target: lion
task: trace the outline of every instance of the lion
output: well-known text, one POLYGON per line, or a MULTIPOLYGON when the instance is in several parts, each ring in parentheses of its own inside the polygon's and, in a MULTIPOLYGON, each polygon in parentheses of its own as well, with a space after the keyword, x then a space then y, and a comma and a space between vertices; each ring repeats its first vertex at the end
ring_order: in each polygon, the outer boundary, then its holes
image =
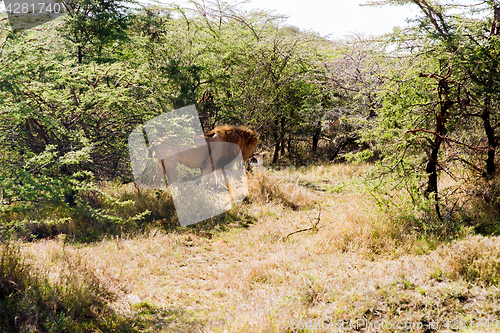
POLYGON ((217 127, 210 131, 206 132, 203 136, 192 138, 197 148, 186 149, 185 139, 168 137, 168 139, 155 144, 150 147, 150 156, 154 156, 157 167, 157 175, 163 174, 167 179, 168 184, 173 184, 176 180, 176 176, 177 162, 189 168, 197 168, 201 169, 202 177, 221 169, 225 175, 223 168, 232 163, 241 152, 244 161, 251 157, 254 149, 258 142, 258 134, 252 130, 246 127, 229 125, 223 125, 217 127))

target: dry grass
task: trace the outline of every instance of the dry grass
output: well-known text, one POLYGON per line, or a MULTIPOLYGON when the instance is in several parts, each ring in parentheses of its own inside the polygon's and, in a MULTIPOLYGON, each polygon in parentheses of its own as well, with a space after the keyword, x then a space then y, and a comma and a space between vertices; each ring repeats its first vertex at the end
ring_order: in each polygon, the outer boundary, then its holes
POLYGON ((252 202, 260 201, 259 202, 279 201, 289 207, 295 209, 305 207, 309 207, 316 202, 317 196, 309 190, 294 183, 290 183, 286 177, 283 177, 283 174, 278 172, 266 172, 261 170, 257 170, 248 178, 249 193, 249 197, 252 202))
POLYGON ((369 197, 350 186, 369 166, 331 165, 293 171, 256 173, 249 179, 250 203, 236 207, 231 217, 254 215, 257 222, 248 227, 231 227, 216 233, 200 233, 198 227, 179 228, 168 232, 159 229, 137 236, 108 238, 96 243, 81 245, 66 244, 62 238, 24 244, 23 251, 33 265, 50 272, 53 279, 65 261, 84 260, 87 267, 103 285, 116 296, 112 306, 116 311, 133 319, 139 332, 293 332, 302 328, 304 332, 330 332, 339 327, 345 331, 432 331, 433 325, 439 325, 439 331, 446 331, 445 324, 468 324, 472 331, 492 332, 498 329, 485 326, 500 315, 498 284, 499 241, 495 238, 472 238, 431 251, 428 244, 374 208, 369 197), (319 216, 319 228, 286 236, 294 231, 310 227, 319 216), (327 184, 343 189, 331 192, 321 187, 327 184))
POLYGON ((453 279, 462 278, 471 282, 477 282, 494 285, 499 285, 500 281, 500 237, 487 238, 489 237, 472 236, 460 241, 455 241, 451 244, 440 248, 437 252, 441 261, 440 267, 443 267, 440 273, 449 278, 453 279))
POLYGON ((109 307, 109 303, 113 298, 114 294, 108 291, 92 271, 83 263, 79 254, 74 252, 69 259, 67 252, 61 250, 58 254, 59 260, 50 260, 48 266, 43 265, 35 266, 24 260, 16 244, 9 242, 2 245, 2 251, 0 255, 0 306, 2 310, 0 316, 0 331, 5 332, 45 332, 68 331, 74 332, 97 331, 113 331, 119 315, 109 307))

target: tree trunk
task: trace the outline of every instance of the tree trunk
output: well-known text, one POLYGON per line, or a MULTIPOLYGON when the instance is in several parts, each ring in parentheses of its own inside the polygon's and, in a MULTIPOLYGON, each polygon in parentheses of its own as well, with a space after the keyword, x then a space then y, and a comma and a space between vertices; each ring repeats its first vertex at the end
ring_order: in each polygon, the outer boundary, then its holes
POLYGON ((285 118, 282 116, 280 120, 281 126, 281 156, 285 156, 285 147, 286 143, 285 138, 286 133, 285 128, 285 118))
POLYGON ((487 153, 486 168, 486 178, 493 178, 496 170, 495 159, 495 150, 497 146, 497 142, 495 136, 495 132, 491 125, 490 118, 491 114, 489 109, 489 105, 486 105, 481 117, 483 121, 483 125, 487 138, 487 142, 489 149, 487 153))
POLYGON ((315 130, 313 134, 312 149, 313 154, 316 154, 319 141, 319 140, 321 136, 321 126, 319 123, 318 126, 315 130))
POLYGON ((275 143, 273 158, 272 163, 274 165, 276 164, 279 157, 279 155, 281 139, 279 135, 278 126, 278 119, 275 119, 274 127, 274 131, 273 136, 275 143))
POLYGON ((77 48, 78 56, 78 64, 82 64, 83 58, 83 53, 82 46, 78 46, 77 48))
POLYGON ((338 155, 341 150, 349 143, 350 139, 349 138, 345 138, 347 139, 342 140, 336 148, 330 153, 329 152, 328 159, 331 161, 333 161, 338 155))
POLYGON ((290 132, 288 135, 287 145, 288 153, 288 154, 291 159, 293 155, 292 142, 292 136, 290 132))
POLYGON ((275 145, 273 157, 272 164, 274 165, 276 164, 279 157, 280 146, 281 140, 278 140, 277 138, 275 145))
POLYGON ((285 138, 282 134, 280 148, 280 154, 281 156, 285 156, 285 151, 286 143, 285 138))
POLYGON ((435 202, 435 209, 440 221, 443 221, 439 206, 438 187, 438 176, 437 172, 438 166, 438 157, 439 151, 447 131, 445 126, 447 114, 453 103, 449 97, 448 86, 446 82, 446 78, 439 81, 438 87, 440 99, 445 99, 440 104, 440 111, 437 116, 436 125, 436 133, 434 141, 431 147, 431 152, 426 167, 426 171, 428 175, 428 185, 425 191, 426 196, 433 193, 435 202))
MULTIPOLYGON (((487 96, 485 99, 485 103, 483 111, 481 115, 489 149, 487 153, 486 166, 486 176, 489 180, 494 177, 496 169, 495 158, 497 143, 495 136, 495 131, 491 124, 491 97, 487 96)), ((500 35, 500 7, 496 6, 494 9, 494 16, 490 33, 497 36, 500 35)), ((493 86, 498 69, 498 60, 494 59, 489 75, 488 84, 489 87, 493 86)))

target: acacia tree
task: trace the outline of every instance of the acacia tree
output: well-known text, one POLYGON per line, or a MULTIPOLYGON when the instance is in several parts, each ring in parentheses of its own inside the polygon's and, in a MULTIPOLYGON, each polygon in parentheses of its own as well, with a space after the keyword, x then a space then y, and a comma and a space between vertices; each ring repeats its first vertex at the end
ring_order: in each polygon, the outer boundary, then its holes
POLYGON ((318 115, 324 112, 325 107, 321 87, 315 79, 315 74, 320 71, 319 56, 314 49, 321 42, 317 36, 300 32, 297 28, 282 26, 280 17, 274 17, 264 12, 255 13, 246 17, 233 11, 229 17, 238 17, 224 27, 223 51, 221 60, 227 80, 216 89, 221 92, 220 96, 233 121, 242 122, 253 126, 260 132, 262 141, 273 150, 273 163, 276 163, 280 156, 284 156, 286 148, 289 157, 301 155, 299 141, 311 124, 318 124, 318 115))
POLYGON ((319 38, 300 32, 296 29, 280 26, 280 19, 265 12, 244 13, 234 6, 219 2, 193 2, 195 9, 191 12, 181 8, 170 8, 171 19, 163 22, 164 33, 160 38, 145 45, 144 51, 147 55, 152 81, 156 91, 161 92, 164 108, 175 108, 196 102, 201 113, 201 121, 206 131, 219 123, 245 124, 259 131, 263 142, 274 148, 274 161, 285 154, 285 150, 296 155, 301 132, 312 122, 317 123, 318 119, 310 114, 323 112, 320 86, 313 80, 315 71, 321 69, 314 60, 316 56, 312 48, 319 38))
POLYGON ((477 20, 464 18, 463 21, 458 21, 452 16, 445 15, 447 6, 432 3, 425 1, 413 1, 425 15, 429 27, 434 29, 435 39, 440 42, 442 48, 449 56, 449 67, 458 72, 453 79, 463 86, 467 91, 464 99, 456 101, 463 103, 464 114, 468 119, 477 118, 481 120, 488 147, 485 162, 485 166, 482 173, 486 178, 494 178, 496 169, 496 161, 495 154, 498 143, 499 113, 498 96, 500 92, 498 66, 499 41, 500 9, 495 7, 495 1, 487 1, 488 6, 480 8, 471 7, 476 11, 487 11, 491 14, 490 19, 477 22, 477 20))
POLYGON ((372 37, 352 36, 344 40, 334 42, 329 45, 330 56, 322 61, 324 71, 319 73, 318 83, 324 87, 325 96, 329 96, 332 107, 326 115, 329 129, 325 133, 331 141, 328 156, 330 160, 335 159, 339 154, 357 152, 367 158, 371 157, 375 150, 363 149, 372 145, 372 140, 361 141, 363 132, 372 127, 382 104, 382 96, 383 85, 388 73, 387 56, 382 42, 372 37))
POLYGON ((76 55, 78 64, 83 64, 85 56, 89 56, 102 57, 104 47, 111 45, 115 42, 124 41, 128 38, 126 30, 132 17, 131 12, 130 5, 136 2, 133 0, 71 0, 62 3, 65 8, 68 15, 64 16, 65 23, 60 29, 61 35, 74 45, 76 55))
MULTIPOLYGON (((499 38, 497 28, 498 24, 493 0, 473 5, 444 5, 437 1, 413 0, 409 1, 384 1, 376 3, 395 4, 414 4, 420 9, 422 16, 414 21, 415 25, 389 37, 390 41, 395 42, 394 61, 399 62, 400 72, 393 74, 388 82, 383 111, 379 120, 378 132, 394 133, 393 140, 399 144, 384 147, 392 156, 386 155, 386 160, 392 160, 391 170, 399 169, 412 178, 412 168, 405 168, 405 164, 423 172, 418 173, 427 178, 425 189, 421 193, 425 196, 432 194, 436 214, 439 220, 445 220, 438 201, 438 181, 440 172, 445 172, 456 179, 467 169, 486 179, 495 180, 498 160, 496 153, 499 136, 499 112, 498 95, 500 91, 498 69, 499 38), (478 13, 488 13, 487 18, 479 18, 478 13), (394 154, 396 146, 402 153, 394 154), (394 111, 406 109, 412 113, 394 111)), ((456 202, 448 206, 446 216, 451 217, 456 202)), ((411 182, 405 181, 408 188, 414 188, 411 182)), ((388 139, 388 135, 379 137, 388 139)))
MULTIPOLYGON (((94 189, 93 185, 96 180, 107 180, 115 178, 131 179, 127 161, 126 136, 137 124, 143 122, 148 115, 146 106, 147 88, 142 86, 144 80, 134 63, 128 61, 112 64, 77 64, 68 47, 61 39, 57 29, 62 21, 56 20, 49 23, 42 29, 12 33, 6 31, 2 32, 2 61, 0 101, 1 132, 0 136, 2 167, 0 178, 3 201, 15 203, 9 209, 32 211, 35 216, 52 205, 74 208, 88 207, 81 195, 85 190, 94 189)), ((93 216, 98 217, 101 213, 94 211, 93 216)))
POLYGON ((240 84, 242 96, 245 100, 254 102, 252 106, 257 112, 251 115, 255 118, 263 120, 260 124, 260 132, 269 137, 273 146, 273 163, 276 163, 280 155, 284 155, 286 146, 290 154, 295 135, 306 127, 306 116, 314 110, 311 106, 313 99, 318 95, 318 88, 310 82, 316 68, 311 56, 306 49, 306 45, 313 42, 312 37, 303 35, 295 36, 284 36, 277 31, 272 35, 259 41, 257 45, 249 45, 250 55, 246 64, 247 73, 241 73, 237 80, 245 80, 246 84, 240 84))

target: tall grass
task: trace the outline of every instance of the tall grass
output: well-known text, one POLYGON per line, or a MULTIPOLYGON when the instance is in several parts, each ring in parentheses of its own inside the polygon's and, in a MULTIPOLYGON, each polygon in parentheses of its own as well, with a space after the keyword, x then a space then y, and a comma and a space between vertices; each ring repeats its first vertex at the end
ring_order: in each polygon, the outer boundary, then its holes
POLYGON ((0 239, 5 239, 14 236, 19 239, 28 240, 52 237, 60 234, 64 234, 75 240, 85 242, 98 240, 106 236, 141 231, 148 227, 152 223, 159 223, 164 226, 172 227, 178 224, 173 200, 169 191, 153 190, 144 190, 137 187, 132 183, 128 184, 121 184, 108 182, 100 184, 95 190, 83 190, 79 193, 77 199, 85 203, 78 207, 72 208, 64 206, 49 206, 33 211, 27 211, 19 212, 11 211, 7 214, 0 215, 0 239))
POLYGON ((113 331, 118 325, 117 318, 107 305, 112 296, 93 273, 89 270, 81 260, 66 260, 66 265, 60 269, 57 277, 50 279, 47 273, 42 272, 28 263, 24 260, 17 245, 8 242, 3 245, 0 263, 0 313, 0 328, 2 332, 78 332, 113 331))
POLYGON ((446 277, 453 279, 462 278, 466 281, 484 283, 498 286, 500 283, 500 237, 494 237, 470 236, 464 239, 452 242, 439 248, 436 252, 439 259, 439 266, 446 277))
MULTIPOLYGON (((102 190, 123 201, 132 200, 136 203, 115 212, 125 216, 151 209, 151 215, 135 223, 138 228, 149 225, 152 232, 124 233, 82 245, 62 241, 63 237, 22 244, 24 252, 30 272, 36 268, 50 273, 37 273, 40 279, 23 283, 49 292, 36 294, 51 310, 54 306, 51 299, 66 305, 71 300, 80 300, 93 312, 85 316, 61 306, 59 312, 49 312, 60 326, 76 331, 89 327, 91 331, 129 330, 160 332, 296 332, 289 324, 296 320, 336 323, 363 320, 367 323, 396 322, 411 322, 422 327, 419 331, 426 331, 433 320, 468 320, 472 312, 480 319, 495 318, 498 312, 499 240, 494 237, 463 237, 474 230, 466 227, 452 244, 435 225, 425 225, 432 218, 418 211, 405 193, 390 193, 401 200, 388 202, 385 210, 376 205, 388 197, 388 193, 370 194, 361 177, 369 166, 325 165, 258 173, 248 176, 249 198, 227 212, 202 223, 187 227, 169 227, 177 220, 170 216, 169 192, 141 191, 131 185, 107 186, 102 190), (62 312, 72 325, 63 326, 62 312), (35 287, 46 280, 50 288, 35 287), (85 278, 70 277, 72 271, 85 278), (79 290, 91 296, 86 300, 79 290), (61 290, 57 296, 50 290, 61 290), (317 228, 310 227, 318 221, 317 228)), ((109 204, 102 198, 97 198, 96 207, 109 204)), ((53 329, 37 325, 39 331, 53 329)), ((9 312, 14 318, 20 312, 9 312)), ((320 328, 318 332, 333 331, 320 328)))
POLYGON ((287 182, 285 178, 280 173, 266 172, 257 170, 248 178, 248 185, 250 189, 249 194, 250 201, 255 202, 261 202, 278 201, 293 209, 312 207, 318 198, 313 192, 303 187, 293 183, 287 182))

